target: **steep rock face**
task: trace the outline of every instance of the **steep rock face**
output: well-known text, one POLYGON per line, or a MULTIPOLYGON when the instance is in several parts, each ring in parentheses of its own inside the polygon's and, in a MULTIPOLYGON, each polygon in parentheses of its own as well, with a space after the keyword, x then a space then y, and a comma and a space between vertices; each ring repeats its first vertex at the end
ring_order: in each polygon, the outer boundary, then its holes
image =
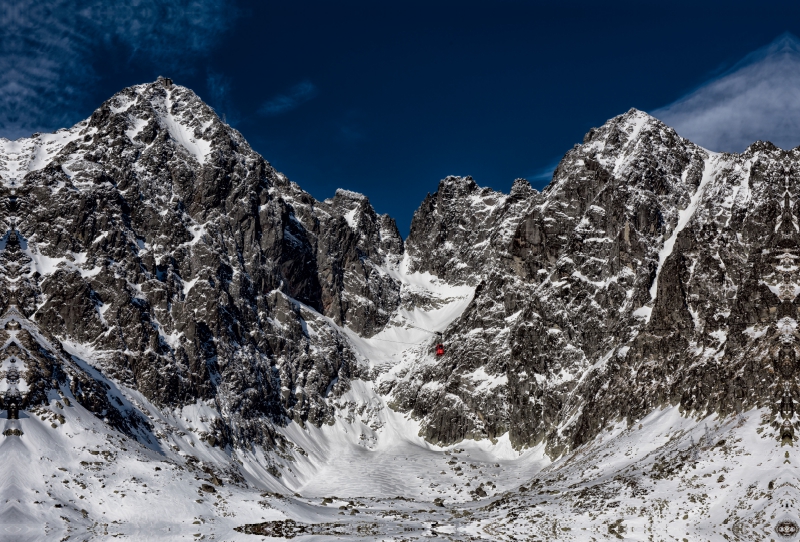
POLYGON ((406 248, 410 270, 431 273, 451 283, 476 286, 474 298, 461 317, 444 332, 444 342, 448 354, 435 363, 420 363, 415 370, 399 380, 388 374, 380 386, 383 391, 391 394, 398 408, 411 411, 414 416, 423 420, 422 435, 434 442, 456 442, 465 438, 497 437, 508 430, 508 404, 505 395, 495 393, 506 381, 508 323, 503 318, 516 312, 520 293, 514 290, 514 277, 507 272, 512 256, 509 250, 517 224, 541 201, 541 195, 524 180, 516 180, 509 195, 478 187, 472 178, 449 177, 440 182, 438 192, 428 196, 414 215, 406 248))
MULTIPOLYGON (((164 79, 122 91, 73 128, 0 143, 0 405, 3 411, 1 515, 17 534, 28 527, 70 535, 84 528, 98 538, 143 532, 122 525, 208 537, 263 518, 265 505, 307 519, 311 510, 320 534, 343 533, 338 500, 348 503, 355 531, 390 535, 462 518, 491 539, 560 533, 603 533, 674 531, 676 537, 724 532, 751 538, 797 525, 789 515, 797 477, 787 450, 800 431, 797 413, 800 299, 800 154, 759 141, 739 155, 709 153, 635 109, 611 120, 567 153, 542 194, 518 179, 508 195, 479 186, 470 178, 447 177, 417 210, 405 244, 390 216, 378 216, 364 196, 343 190, 319 202, 273 169, 191 92, 164 79), (550 457, 570 455, 551 464, 535 452, 510 460, 505 440, 497 448, 474 442, 436 451, 419 440, 443 444, 506 436, 517 449, 541 444, 550 457), (458 504, 473 497, 493 500, 467 513, 458 504), (278 496, 273 491, 304 493, 300 501, 278 496)), ((310 528, 290 519, 262 524, 310 528)))
POLYGON ((2 283, 2 301, 56 343, 67 340, 95 353, 105 374, 165 408, 203 401, 216 405, 221 421, 212 440, 218 443, 260 442, 269 446, 273 437, 271 423, 302 422, 324 423, 332 411, 325 397, 346 391, 349 380, 363 373, 342 333, 321 315, 366 335, 381 329, 398 302, 399 285, 377 267, 402 256, 403 242, 392 219, 376 214, 366 198, 342 194, 320 203, 278 173, 191 91, 162 78, 155 83, 127 88, 102 105, 90 118, 70 129, 14 142, 2 141, 3 222, 7 242, 2 256, 7 280, 2 283))
POLYGON ((508 431, 513 444, 523 446, 545 442, 554 456, 591 439, 608 424, 621 419, 635 421, 661 405, 678 404, 689 412, 730 412, 755 406, 773 405, 786 384, 796 393, 796 325, 797 151, 784 151, 759 142, 740 155, 722 155, 706 152, 647 114, 633 110, 588 133, 583 143, 566 153, 545 193, 524 198, 529 206, 509 220, 513 234, 506 237, 501 230, 496 250, 480 243, 501 228, 485 223, 485 208, 475 208, 484 192, 470 180, 446 179, 418 212, 406 248, 418 269, 478 284, 473 302, 445 334, 446 355, 418 378, 398 382, 391 392, 422 421, 423 434, 433 442, 452 443, 465 438, 496 437, 508 431))
POLYGON ((411 271, 429 272, 451 282, 463 282, 475 285, 488 270, 498 266, 501 261, 510 258, 509 242, 520 220, 541 197, 525 179, 516 180, 509 195, 486 188, 480 188, 472 178, 449 177, 440 182, 438 191, 432 195, 428 195, 414 215, 407 245, 411 271))
POLYGON ((321 311, 340 325, 346 325, 361 335, 370 336, 382 329, 399 303, 400 284, 385 272, 385 266, 397 263, 403 253, 404 245, 394 220, 386 215, 378 216, 365 196, 344 190, 338 190, 333 198, 316 205, 308 221, 318 223, 314 229, 317 259, 320 263, 318 273, 323 286, 321 301, 321 311))
POLYGON ((152 439, 139 407, 114 404, 114 384, 137 392, 164 412, 200 404, 214 412, 202 437, 212 446, 283 445, 278 425, 333 422, 336 398, 349 389, 353 379, 372 380, 394 408, 411 413, 420 423, 420 434, 435 444, 508 435, 513 445, 523 447, 543 443, 554 457, 590 440, 615 420, 635 421, 661 405, 676 404, 689 413, 722 412, 775 404, 781 393, 796 394, 798 260, 798 153, 758 142, 741 155, 714 154, 692 144, 655 119, 635 109, 611 120, 567 153, 542 194, 518 179, 508 195, 479 186, 470 178, 447 177, 417 210, 405 244, 392 218, 377 215, 366 197, 340 189, 331 200, 317 201, 273 168, 190 91, 163 79, 121 91, 75 127, 14 142, 0 140, 1 209, 0 302, 5 320, 25 331, 8 348, 48 353, 33 371, 4 369, 8 382, 24 377, 25 385, 3 398, 7 404, 36 405, 49 393, 63 393, 134 437, 152 439), (434 331, 413 315, 457 306, 460 312, 434 331), (402 345, 375 365, 369 352, 388 352, 367 340, 402 345), (437 358, 431 349, 440 330, 446 354, 437 358))

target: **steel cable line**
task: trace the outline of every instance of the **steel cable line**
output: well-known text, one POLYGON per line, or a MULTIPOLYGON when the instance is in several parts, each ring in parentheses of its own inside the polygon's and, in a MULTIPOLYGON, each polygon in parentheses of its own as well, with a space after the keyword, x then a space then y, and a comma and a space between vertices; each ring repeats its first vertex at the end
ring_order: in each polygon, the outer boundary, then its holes
MULTIPOLYGON (((387 342, 400 344, 417 345, 421 344, 425 341, 410 342, 400 341, 393 341, 393 340, 374 338, 366 339, 364 340, 377 340, 383 342, 387 342)), ((441 336, 441 332, 436 332, 408 323, 407 322, 406 326, 415 328, 437 336, 441 336)))

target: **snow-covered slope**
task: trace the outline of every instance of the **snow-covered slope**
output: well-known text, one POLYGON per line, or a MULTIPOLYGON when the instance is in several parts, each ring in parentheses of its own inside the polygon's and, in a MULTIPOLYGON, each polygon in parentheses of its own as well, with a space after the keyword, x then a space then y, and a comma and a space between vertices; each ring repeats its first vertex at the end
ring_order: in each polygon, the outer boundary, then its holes
POLYGON ((121 91, 71 129, 15 141, 0 140, 0 329, 0 393, 4 430, 0 445, 0 538, 128 535, 133 538, 250 538, 254 534, 349 535, 385 539, 431 537, 515 540, 524 535, 540 538, 768 538, 796 523, 793 460, 798 348, 800 155, 758 141, 741 155, 710 154, 643 112, 632 110, 595 129, 565 156, 542 194, 517 179, 508 195, 481 187, 471 178, 448 177, 422 203, 403 242, 391 217, 378 215, 365 196, 344 190, 319 202, 274 169, 192 92, 164 78, 121 91))

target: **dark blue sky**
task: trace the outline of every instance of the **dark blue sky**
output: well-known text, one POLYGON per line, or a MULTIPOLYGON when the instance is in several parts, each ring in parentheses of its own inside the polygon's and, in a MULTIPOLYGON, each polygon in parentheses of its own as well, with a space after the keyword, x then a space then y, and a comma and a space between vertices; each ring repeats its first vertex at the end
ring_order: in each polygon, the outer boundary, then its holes
POLYGON ((421 2, 327 1, 142 0, 136 10, 120 0, 90 2, 21 0, 20 12, 5 12, 0 69, 6 68, 0 91, 0 136, 17 137, 35 130, 50 130, 78 121, 122 87, 165 75, 193 89, 225 116, 269 162, 320 200, 332 196, 337 186, 365 193, 378 211, 394 215, 404 236, 419 202, 448 174, 472 175, 479 184, 507 191, 515 177, 525 177, 542 188, 544 173, 591 128, 632 107, 652 111, 672 103, 787 31, 800 35, 800 5, 793 3, 756 4, 679 2, 645 3, 494 1, 421 2))

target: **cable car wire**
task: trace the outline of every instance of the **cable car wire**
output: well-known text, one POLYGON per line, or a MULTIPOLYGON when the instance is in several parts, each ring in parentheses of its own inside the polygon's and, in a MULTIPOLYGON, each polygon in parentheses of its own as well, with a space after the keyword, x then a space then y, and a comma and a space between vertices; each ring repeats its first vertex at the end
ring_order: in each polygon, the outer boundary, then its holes
MULTIPOLYGON (((425 341, 410 342, 400 341, 393 341, 393 340, 374 338, 366 339, 367 340, 375 340, 383 342, 387 342, 399 344, 416 345, 422 345, 425 341)), ((439 337, 442 335, 442 332, 431 331, 427 329, 408 323, 407 322, 406 326, 415 328, 421 330, 439 337)))

